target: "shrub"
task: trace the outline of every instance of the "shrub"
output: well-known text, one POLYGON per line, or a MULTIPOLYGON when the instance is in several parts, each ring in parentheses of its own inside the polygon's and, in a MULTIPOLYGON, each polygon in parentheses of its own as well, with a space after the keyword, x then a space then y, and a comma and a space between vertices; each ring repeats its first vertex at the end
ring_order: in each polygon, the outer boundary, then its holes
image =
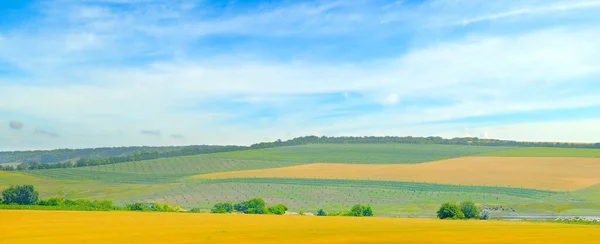
POLYGON ((317 212, 317 216, 327 216, 326 212, 322 209, 319 209, 317 212))
POLYGON ((248 201, 241 202, 234 205, 234 209, 239 212, 242 212, 248 214, 265 214, 267 211, 265 207, 265 203, 263 199, 259 198, 255 198, 248 201))
POLYGON ((350 212, 352 217, 353 216, 359 217, 366 216, 373 216, 373 214, 372 210, 370 206, 366 206, 359 204, 353 206, 350 212))
POLYGON ((441 219, 464 219, 465 217, 460 208, 458 205, 450 203, 444 203, 437 212, 437 217, 441 219))
POLYGON ((35 190, 33 185, 24 185, 20 186, 12 186, 2 192, 2 197, 4 205, 5 204, 31 205, 37 204, 38 200, 39 193, 35 190))
POLYGON ((233 211, 234 207, 232 203, 230 202, 225 202, 221 203, 216 203, 211 211, 213 213, 230 213, 233 211))
POLYGON ((271 206, 268 208, 268 212, 272 214, 281 215, 286 214, 284 213, 288 210, 287 206, 286 206, 282 204, 279 204, 271 206))
POLYGON ((132 204, 126 204, 125 208, 126 210, 135 211, 144 211, 148 209, 147 206, 140 202, 136 202, 132 204))
POLYGON ((59 197, 57 198, 50 198, 47 200, 40 200, 38 203, 38 205, 45 206, 61 206, 65 205, 65 199, 59 197))
POLYGON ((190 212, 194 213, 198 213, 202 212, 200 208, 193 208, 189 210, 191 211, 190 212))
POLYGON ((480 215, 478 207, 472 202, 470 201, 465 201, 460 204, 460 208, 466 219, 471 219, 475 218, 476 219, 480 218, 480 215))

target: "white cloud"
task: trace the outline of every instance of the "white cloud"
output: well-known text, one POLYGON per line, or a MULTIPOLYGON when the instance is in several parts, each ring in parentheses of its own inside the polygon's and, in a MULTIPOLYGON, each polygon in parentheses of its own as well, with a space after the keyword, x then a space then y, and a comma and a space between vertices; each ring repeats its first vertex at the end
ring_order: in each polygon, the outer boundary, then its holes
MULTIPOLYGON (((18 78, 0 75, 0 112, 27 117, 1 118, 24 120, 29 127, 51 128, 61 138, 28 138, 9 132, 0 141, 11 143, 0 148, 58 147, 118 145, 212 143, 227 144, 249 144, 265 138, 284 138, 315 133, 331 135, 371 133, 375 135, 450 135, 466 126, 451 124, 418 125, 424 123, 478 116, 542 110, 579 108, 599 105, 600 89, 589 83, 600 74, 600 49, 594 40, 600 40, 600 29, 593 25, 572 25, 550 26, 526 33, 466 33, 461 36, 407 46, 405 53, 357 62, 321 61, 294 59, 272 61, 244 49, 213 56, 177 55, 177 50, 184 53, 190 47, 180 44, 198 37, 198 33, 186 33, 189 27, 204 34, 227 33, 264 36, 295 35, 307 33, 311 36, 351 33, 358 35, 356 30, 370 25, 375 16, 371 12, 357 11, 352 3, 341 2, 328 5, 298 4, 245 15, 228 16, 218 20, 195 20, 186 25, 185 10, 169 9, 176 12, 163 15, 143 8, 128 16, 100 8, 81 9, 69 18, 81 21, 55 31, 44 29, 38 33, 30 31, 3 33, 0 42, 0 59, 27 71, 30 75, 18 78), (114 65, 101 62, 154 55, 161 57, 151 63, 114 65), (343 99, 323 104, 309 98, 332 93, 340 94, 343 99), (169 25, 142 22, 153 17, 164 19, 182 17, 185 21, 169 25), (246 104, 244 108, 206 108, 223 100, 246 104), (231 122, 242 116, 257 114, 266 109, 276 110, 274 116, 257 116, 241 122, 231 122), (341 112, 365 105, 395 105, 369 111, 341 112), (147 137, 139 132, 150 129, 165 135, 181 135, 185 137, 147 137), (404 101, 442 101, 432 105, 418 103, 406 105, 404 101), (353 8, 353 12, 335 12, 340 8, 353 8), (303 24, 296 29, 292 28, 297 22, 303 24), (179 31, 171 38, 161 38, 179 31)), ((431 22, 441 23, 460 15, 440 11, 447 1, 436 1, 421 8, 439 10, 440 19, 432 14, 420 16, 427 20, 415 21, 416 26, 431 22)), ((527 11, 559 11, 560 2, 556 1, 527 11)), ((494 137, 506 135, 493 128, 482 128, 494 137)), ((483 21, 487 11, 474 11, 479 18, 469 21, 483 21)), ((388 6, 387 12, 407 7, 402 4, 388 6)), ((569 5, 571 10, 584 9, 581 3, 569 5)), ((564 139, 579 138, 558 132, 564 139)))

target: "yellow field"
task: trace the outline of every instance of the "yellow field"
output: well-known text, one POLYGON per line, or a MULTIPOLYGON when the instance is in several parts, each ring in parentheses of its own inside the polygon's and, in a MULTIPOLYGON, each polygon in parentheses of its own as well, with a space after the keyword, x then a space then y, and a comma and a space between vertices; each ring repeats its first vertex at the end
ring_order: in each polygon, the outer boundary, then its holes
POLYGON ((1 243, 198 243, 342 243, 530 243, 596 243, 600 237, 600 226, 590 226, 540 223, 497 221, 446 221, 430 219, 360 218, 346 217, 319 217, 283 216, 193 214, 171 213, 97 212, 25 211, 0 211, 1 243))
POLYGON ((421 164, 389 164, 385 165, 371 164, 364 165, 352 164, 312 164, 280 168, 217 173, 198 175, 191 177, 197 179, 240 178, 303 178, 336 179, 376 180, 391 181, 408 181, 445 184, 491 186, 518 187, 559 191, 569 191, 589 187, 600 183, 600 158, 545 158, 491 157, 466 157, 421 164))

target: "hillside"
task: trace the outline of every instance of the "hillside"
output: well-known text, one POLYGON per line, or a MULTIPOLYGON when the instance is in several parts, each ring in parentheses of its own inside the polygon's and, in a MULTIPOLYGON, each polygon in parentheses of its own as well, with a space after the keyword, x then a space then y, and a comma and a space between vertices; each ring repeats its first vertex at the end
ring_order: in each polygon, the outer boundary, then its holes
MULTIPOLYGON (((591 180, 596 176, 594 157, 599 150, 594 150, 581 154, 579 150, 569 150, 570 157, 550 157, 565 152, 557 148, 535 149, 537 158, 516 154, 514 147, 418 144, 312 144, 155 159, 85 167, 7 172, 0 174, 0 189, 15 184, 35 184, 43 197, 62 196, 73 198, 108 199, 121 203, 134 201, 159 202, 180 205, 187 208, 197 207, 208 211, 215 202, 232 201, 262 196, 267 202, 283 203, 296 210, 302 209, 312 211, 322 208, 332 211, 341 211, 356 203, 371 204, 381 215, 431 215, 441 202, 472 200, 484 206, 500 209, 496 214, 502 215, 525 214, 600 214, 600 207, 595 194, 599 186, 591 180), (313 170, 308 175, 293 167, 311 167, 319 164, 326 168, 313 170), (486 177, 486 167, 490 174, 498 170, 503 177, 486 177), (274 174, 253 173, 248 170, 263 170, 274 174), (487 154, 507 154, 507 157, 491 157, 487 154), (561 178, 572 178, 573 181, 560 183, 561 178), (217 180, 210 176, 215 173, 222 174, 217 180), (591 161, 590 166, 580 165, 582 161, 591 161), (215 180, 191 179, 193 178, 211 178, 215 180), (571 174, 579 174, 579 180, 571 174), (538 170, 544 174, 536 175, 538 170), (234 177, 230 174, 241 174, 234 177)), ((524 154, 528 151, 516 151, 524 154)))

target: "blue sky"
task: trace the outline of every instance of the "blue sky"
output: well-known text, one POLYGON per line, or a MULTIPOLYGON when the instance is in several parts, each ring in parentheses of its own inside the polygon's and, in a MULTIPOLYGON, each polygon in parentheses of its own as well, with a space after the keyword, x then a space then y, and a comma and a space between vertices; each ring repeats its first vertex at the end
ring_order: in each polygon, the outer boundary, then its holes
POLYGON ((531 141, 559 141, 600 142, 600 19, 600 0, 542 0, 500 1, 478 0, 384 1, 294 1, 124 0, 46 0, 42 1, 0 1, 0 150, 13 150, 141 145, 241 144, 311 135, 470 136, 531 141))

